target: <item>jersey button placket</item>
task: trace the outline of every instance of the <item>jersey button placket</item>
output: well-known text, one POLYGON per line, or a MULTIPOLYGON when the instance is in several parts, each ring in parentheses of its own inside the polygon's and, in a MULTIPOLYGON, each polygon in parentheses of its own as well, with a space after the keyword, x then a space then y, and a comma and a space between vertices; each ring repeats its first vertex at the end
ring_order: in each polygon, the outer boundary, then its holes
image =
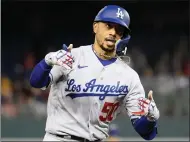
POLYGON ((103 74, 105 70, 105 67, 103 67, 101 72, 100 73, 99 79, 102 80, 104 79, 103 74))

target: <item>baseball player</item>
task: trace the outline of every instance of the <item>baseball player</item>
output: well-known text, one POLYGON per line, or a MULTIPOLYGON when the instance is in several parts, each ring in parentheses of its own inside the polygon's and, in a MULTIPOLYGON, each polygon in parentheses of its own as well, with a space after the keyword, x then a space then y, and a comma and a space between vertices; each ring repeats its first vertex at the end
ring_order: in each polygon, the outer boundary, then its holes
POLYGON ((68 47, 64 45, 62 50, 55 52, 51 52, 46 55, 44 59, 39 62, 34 68, 30 78, 30 83, 32 87, 45 89, 51 87, 48 100, 47 111, 46 133, 43 140, 46 141, 101 141, 109 137, 108 133, 110 123, 122 112, 129 116, 134 128, 139 135, 146 140, 152 140, 157 135, 157 121, 159 117, 159 112, 152 95, 152 91, 150 91, 147 98, 145 97, 145 93, 138 74, 119 57, 123 52, 125 53, 127 44, 130 38, 130 32, 129 28, 130 18, 128 12, 124 9, 116 5, 109 5, 101 9, 95 18, 93 25, 93 31, 95 36, 94 43, 90 45, 81 46, 75 49, 71 43, 68 47))

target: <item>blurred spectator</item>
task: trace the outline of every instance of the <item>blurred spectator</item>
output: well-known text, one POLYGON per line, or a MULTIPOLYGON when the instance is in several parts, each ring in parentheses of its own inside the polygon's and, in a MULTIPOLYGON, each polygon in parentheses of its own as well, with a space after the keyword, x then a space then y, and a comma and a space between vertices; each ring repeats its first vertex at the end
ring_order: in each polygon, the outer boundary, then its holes
POLYGON ((29 79, 31 73, 34 66, 35 66, 36 62, 36 60, 33 52, 27 52, 29 53, 25 53, 24 60, 24 66, 25 74, 24 75, 26 79, 29 79))
POLYGON ((157 63, 155 67, 155 73, 158 75, 169 75, 170 73, 170 65, 171 67, 170 60, 170 55, 168 51, 165 51, 160 57, 160 58, 157 63))
POLYGON ((18 113, 17 110, 16 106, 13 99, 13 94, 14 96, 13 89, 13 84, 11 80, 8 76, 4 74, 3 76, 2 74, 1 81, 1 114, 6 117, 10 118, 12 117, 16 117, 18 113))
POLYGON ((39 101, 34 99, 34 95, 32 94, 31 90, 27 88, 23 88, 21 93, 19 97, 20 111, 21 114, 29 115, 30 116, 34 116, 36 118, 41 118, 46 117, 46 104, 43 103, 39 101))
POLYGON ((14 97, 13 96, 13 84, 11 80, 8 76, 4 74, 4 75, 1 76, 1 87, 2 101, 6 100, 6 99, 14 97))
POLYGON ((14 103, 12 98, 4 98, 4 100, 2 104, 1 105, 1 112, 2 116, 9 118, 13 118, 17 116, 18 114, 18 109, 16 104, 14 103))
POLYGON ((184 75, 188 76, 189 78, 190 76, 190 59, 186 59, 183 64, 183 71, 184 75))
POLYGON ((180 37, 179 43, 175 49, 174 52, 172 62, 173 60, 173 70, 176 75, 180 75, 184 74, 188 75, 189 73, 189 69, 188 65, 189 63, 188 59, 189 61, 188 46, 188 38, 189 37, 182 35, 180 37))
POLYGON ((134 47, 132 47, 131 57, 134 65, 134 70, 138 72, 139 75, 142 75, 148 70, 146 69, 150 69, 150 67, 147 61, 147 59, 145 55, 140 49, 140 47, 136 46, 134 47))
POLYGON ((174 77, 175 80, 176 92, 174 93, 175 97, 173 98, 178 98, 174 100, 175 104, 175 116, 185 116, 189 115, 189 103, 186 102, 189 100, 189 78, 188 78, 183 75, 179 75, 174 77))

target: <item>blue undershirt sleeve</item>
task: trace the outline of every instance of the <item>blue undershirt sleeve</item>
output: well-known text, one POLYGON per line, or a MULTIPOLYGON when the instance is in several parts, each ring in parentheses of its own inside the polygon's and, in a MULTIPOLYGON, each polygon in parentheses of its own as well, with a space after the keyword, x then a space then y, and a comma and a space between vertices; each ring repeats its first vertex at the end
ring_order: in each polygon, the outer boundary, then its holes
POLYGON ((150 140, 154 139, 157 133, 157 121, 151 121, 147 120, 147 117, 145 116, 140 117, 142 118, 137 119, 133 119, 131 120, 134 128, 139 135, 146 140, 150 140))
POLYGON ((34 68, 31 74, 30 79, 30 85, 35 88, 40 88, 47 87, 49 84, 51 80, 49 76, 49 74, 52 68, 52 66, 47 65, 47 64, 44 59, 40 61, 34 68))

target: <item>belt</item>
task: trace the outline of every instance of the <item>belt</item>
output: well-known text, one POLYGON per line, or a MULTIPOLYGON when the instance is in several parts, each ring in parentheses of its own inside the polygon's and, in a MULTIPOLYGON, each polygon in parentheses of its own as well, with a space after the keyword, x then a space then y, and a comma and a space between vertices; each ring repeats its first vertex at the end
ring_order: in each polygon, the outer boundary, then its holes
POLYGON ((100 142, 101 140, 90 141, 87 139, 80 137, 72 135, 65 135, 53 134, 58 137, 67 139, 76 140, 82 142, 100 142))

